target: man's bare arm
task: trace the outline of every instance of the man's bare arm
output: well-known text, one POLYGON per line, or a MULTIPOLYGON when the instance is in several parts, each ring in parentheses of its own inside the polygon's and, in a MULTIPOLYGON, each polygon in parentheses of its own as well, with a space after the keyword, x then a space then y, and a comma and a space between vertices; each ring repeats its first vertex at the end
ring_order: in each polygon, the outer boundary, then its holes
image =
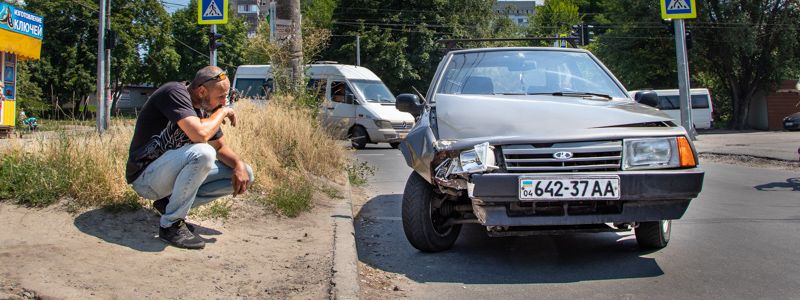
POLYGON ((193 143, 206 143, 215 135, 225 118, 231 119, 231 126, 236 126, 236 120, 235 113, 231 108, 223 106, 216 110, 207 118, 203 119, 193 116, 187 117, 179 120, 177 124, 193 143))
POLYGON ((232 149, 225 144, 224 137, 209 142, 217 151, 217 158, 225 165, 233 169, 232 184, 234 191, 233 196, 246 192, 250 179, 247 170, 246 165, 232 149))

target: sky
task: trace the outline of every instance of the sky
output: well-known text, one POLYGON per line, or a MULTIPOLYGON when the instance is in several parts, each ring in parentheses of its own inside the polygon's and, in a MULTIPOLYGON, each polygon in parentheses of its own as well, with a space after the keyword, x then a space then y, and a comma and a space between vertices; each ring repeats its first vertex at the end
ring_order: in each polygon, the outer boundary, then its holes
POLYGON ((175 11, 188 5, 189 1, 190 0, 163 0, 162 2, 164 6, 169 13, 174 13, 175 11))

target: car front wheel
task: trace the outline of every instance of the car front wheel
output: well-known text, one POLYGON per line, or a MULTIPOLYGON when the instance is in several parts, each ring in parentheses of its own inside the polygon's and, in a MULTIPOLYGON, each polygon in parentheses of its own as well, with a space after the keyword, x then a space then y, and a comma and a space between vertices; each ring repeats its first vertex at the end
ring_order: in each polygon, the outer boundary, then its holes
POLYGON ((640 247, 650 249, 660 249, 666 247, 670 239, 671 231, 671 220, 660 220, 662 221, 646 222, 641 222, 635 229, 636 240, 640 247))
POLYGON ((443 197, 434 192, 433 186, 424 179, 417 173, 413 171, 408 180, 403 194, 402 211, 402 216, 403 228, 408 241, 417 249, 424 252, 437 252, 450 249, 457 239, 461 229, 461 224, 448 224, 447 222, 450 216, 443 215, 439 207, 435 207, 435 203, 443 203, 443 201, 436 201, 438 197, 443 197))

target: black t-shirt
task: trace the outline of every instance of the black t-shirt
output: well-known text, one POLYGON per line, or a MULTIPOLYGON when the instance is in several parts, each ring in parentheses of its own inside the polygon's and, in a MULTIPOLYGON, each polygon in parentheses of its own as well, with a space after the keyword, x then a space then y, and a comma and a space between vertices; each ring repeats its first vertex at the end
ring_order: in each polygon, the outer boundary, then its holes
MULTIPOLYGON (((179 148, 187 144, 192 143, 188 136, 183 132, 177 124, 179 120, 191 116, 206 118, 207 114, 203 111, 194 108, 185 82, 170 82, 163 85, 151 95, 144 105, 137 119, 132 141, 129 150, 129 155, 126 167, 126 179, 129 184, 135 181, 146 167, 167 151, 179 148)), ((220 128, 210 140, 218 140, 223 134, 220 128)))

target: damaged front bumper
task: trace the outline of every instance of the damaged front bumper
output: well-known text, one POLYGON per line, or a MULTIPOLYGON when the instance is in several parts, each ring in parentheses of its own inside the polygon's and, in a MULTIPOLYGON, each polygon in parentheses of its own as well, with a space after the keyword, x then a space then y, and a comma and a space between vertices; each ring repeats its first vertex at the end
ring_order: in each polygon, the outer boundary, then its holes
MULTIPOLYGON (((623 223, 678 219, 684 214, 691 200, 699 194, 702 188, 704 173, 701 169, 608 172, 594 173, 590 175, 612 175, 619 176, 619 184, 620 196, 618 200, 562 200, 532 201, 519 199, 519 176, 534 176, 539 174, 494 173, 490 174, 473 174, 469 186, 469 197, 472 202, 473 212, 481 225, 489 226, 579 225, 584 224, 623 223)), ((548 173, 539 175, 586 175, 586 173, 577 173, 555 174, 548 173)))

